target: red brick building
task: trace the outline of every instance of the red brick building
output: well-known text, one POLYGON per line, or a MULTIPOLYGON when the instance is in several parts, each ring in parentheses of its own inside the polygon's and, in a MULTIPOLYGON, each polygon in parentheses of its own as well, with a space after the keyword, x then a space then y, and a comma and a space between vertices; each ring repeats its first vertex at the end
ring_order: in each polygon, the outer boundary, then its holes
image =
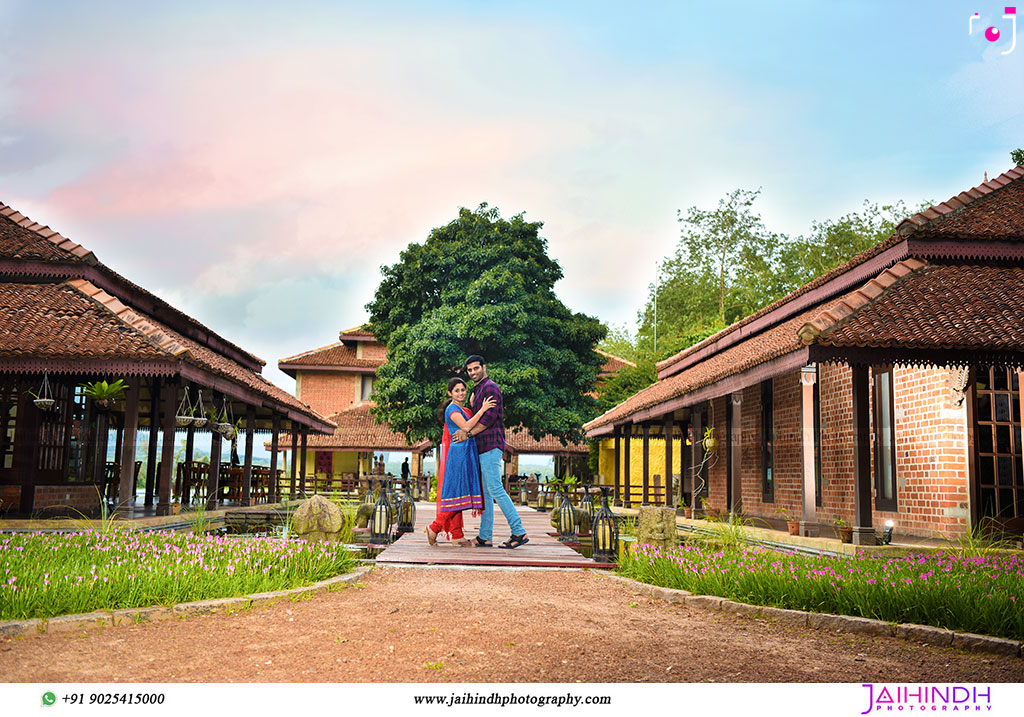
MULTIPOLYGON (((684 493, 673 497, 699 507, 701 495, 713 507, 769 518, 779 510, 801 520, 803 534, 814 534, 839 516, 854 527, 854 542, 874 544, 876 527, 891 519, 896 532, 924 536, 960 536, 988 516, 1018 534, 1024 526, 1024 471, 1022 467, 1020 370, 1024 363, 1024 168, 1020 167, 902 221, 892 237, 745 319, 658 364, 659 380, 585 426, 589 437, 613 437, 617 447, 625 436, 703 435, 710 426, 719 445, 706 456, 699 439, 687 448, 684 493)), ((627 479, 616 472, 616 486, 627 479)))

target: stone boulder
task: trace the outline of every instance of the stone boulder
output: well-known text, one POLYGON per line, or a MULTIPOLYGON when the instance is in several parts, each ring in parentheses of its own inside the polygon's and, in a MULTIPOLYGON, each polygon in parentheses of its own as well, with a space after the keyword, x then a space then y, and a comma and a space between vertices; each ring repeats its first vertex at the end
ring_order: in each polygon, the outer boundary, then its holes
POLYGON ((313 497, 302 502, 293 515, 291 521, 291 532, 298 537, 308 540, 337 542, 345 523, 345 516, 338 506, 322 496, 314 495, 313 497))
POLYGON ((356 522, 356 527, 361 528, 367 528, 373 512, 374 504, 362 503, 357 507, 356 522))
POLYGON ((666 549, 677 546, 676 519, 676 511, 672 508, 645 506, 639 508, 639 516, 637 528, 637 543, 658 546, 666 549))

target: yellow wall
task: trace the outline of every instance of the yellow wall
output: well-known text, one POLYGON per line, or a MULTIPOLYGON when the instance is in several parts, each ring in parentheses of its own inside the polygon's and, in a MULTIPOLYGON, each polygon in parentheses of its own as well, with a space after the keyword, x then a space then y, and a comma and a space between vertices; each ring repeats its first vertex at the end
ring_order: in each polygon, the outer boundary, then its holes
MULTIPOLYGON (((338 475, 342 473, 358 473, 359 470, 357 458, 358 452, 350 452, 334 451, 332 457, 332 471, 334 475, 338 475)), ((308 475, 314 474, 316 463, 316 450, 307 450, 306 455, 306 471, 308 475)))
MULTIPOLYGON (((600 441, 599 472, 603 477, 603 485, 614 485, 614 439, 610 438, 600 441)), ((630 485, 639 488, 643 486, 643 440, 633 438, 630 442, 630 485)), ((662 438, 650 438, 649 443, 649 463, 650 485, 653 486, 653 475, 661 475, 664 479, 665 467, 665 444, 662 438)), ((681 474, 682 470, 684 448, 688 451, 690 446, 683 446, 681 439, 673 439, 673 474, 681 474)), ((620 439, 620 480, 625 481, 625 441, 620 439)))

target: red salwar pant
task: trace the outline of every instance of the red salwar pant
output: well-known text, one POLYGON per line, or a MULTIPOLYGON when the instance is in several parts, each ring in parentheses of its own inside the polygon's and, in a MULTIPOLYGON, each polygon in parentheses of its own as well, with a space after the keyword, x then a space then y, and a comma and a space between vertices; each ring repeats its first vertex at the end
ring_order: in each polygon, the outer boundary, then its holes
POLYGON ((430 524, 429 530, 439 535, 443 533, 448 533, 451 540, 460 540, 464 538, 463 527, 463 511, 452 511, 438 513, 435 521, 430 524))

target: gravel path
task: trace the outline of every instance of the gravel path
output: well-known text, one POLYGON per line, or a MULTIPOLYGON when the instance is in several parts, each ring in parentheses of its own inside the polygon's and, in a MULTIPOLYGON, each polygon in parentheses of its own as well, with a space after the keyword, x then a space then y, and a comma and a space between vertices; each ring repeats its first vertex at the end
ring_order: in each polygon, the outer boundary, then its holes
POLYGON ((219 614, 0 640, 0 673, 7 682, 813 682, 1024 682, 1024 660, 917 644, 897 639, 838 634, 776 625, 766 620, 673 605, 638 594, 631 587, 587 572, 519 570, 377 568, 358 585, 231 614, 219 614))

